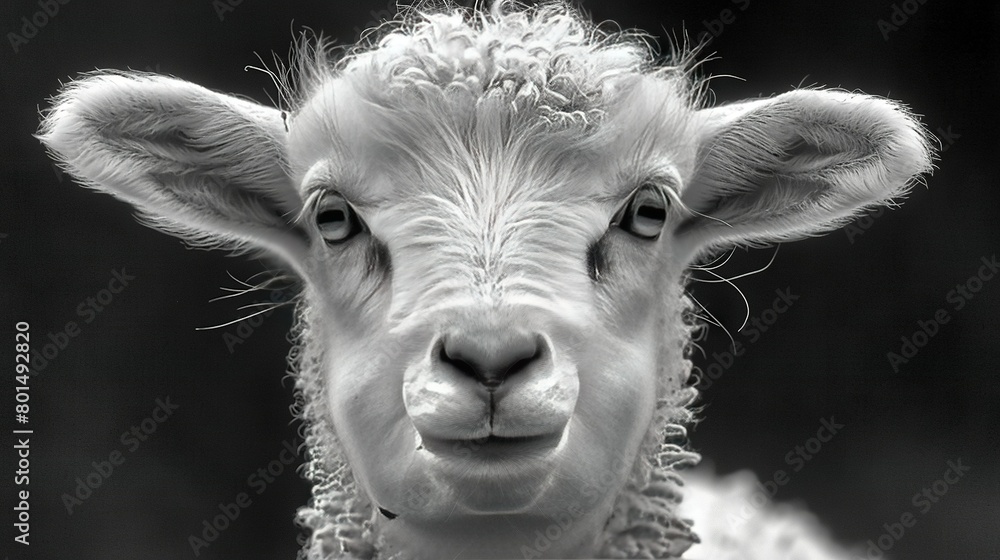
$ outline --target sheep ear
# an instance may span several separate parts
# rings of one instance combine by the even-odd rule
[[[680,197],[691,214],[674,232],[679,254],[686,263],[709,251],[733,244],[760,244],[801,238],[841,226],[863,209],[886,202],[907,192],[918,176],[931,170],[931,153],[926,132],[903,107],[886,99],[834,91],[798,90],[774,97],[701,110],[702,128],[695,171]]]
[[[284,254],[301,242],[292,223],[302,208],[302,200],[286,172],[285,131],[280,111],[212,91],[182,80],[141,73],[97,73],[70,83],[56,98],[44,118],[37,136],[69,173],[91,188],[110,193],[134,205],[150,225],[184,238],[195,245],[240,249],[262,247]]]

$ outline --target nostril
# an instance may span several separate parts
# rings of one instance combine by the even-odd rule
[[[520,359],[511,364],[507,369],[503,376],[505,377],[517,373],[522,370],[525,369],[538,358],[540,351],[536,348],[534,352],[529,356]]]
[[[527,370],[532,364],[542,356],[544,346],[540,336],[511,336],[506,338],[490,337],[475,337],[460,333],[448,337],[439,343],[438,359],[443,363],[448,364],[463,374],[474,378],[488,389],[493,390],[500,386],[507,377]]]
[[[473,377],[478,377],[478,373],[479,369],[465,359],[455,356],[449,354],[445,343],[440,345],[439,357],[440,361],[451,365],[463,373]]]

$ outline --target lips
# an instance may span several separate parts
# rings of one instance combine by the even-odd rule
[[[565,432],[521,437],[505,437],[493,435],[477,439],[451,439],[423,438],[422,454],[429,460],[427,473],[441,486],[454,508],[469,514],[489,514],[516,513],[530,510],[552,484],[551,478],[557,470],[559,450],[563,447]]]
[[[476,439],[450,439],[424,438],[423,443],[426,450],[432,454],[444,459],[455,459],[476,462],[494,463],[530,461],[534,459],[543,459],[554,451],[562,440],[562,433],[520,437],[505,437],[494,435]]]

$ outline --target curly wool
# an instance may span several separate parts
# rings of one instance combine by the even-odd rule
[[[401,94],[463,96],[471,100],[502,100],[519,113],[526,113],[553,124],[589,124],[599,122],[618,78],[650,73],[674,81],[679,89],[690,95],[693,106],[700,83],[689,78],[690,54],[677,53],[669,64],[658,64],[658,57],[647,35],[634,31],[607,31],[593,25],[574,9],[559,1],[526,8],[506,0],[495,2],[489,10],[467,13],[457,6],[449,11],[423,11],[422,4],[403,10],[397,18],[365,33],[363,41],[338,59],[322,38],[314,42],[304,36],[293,55],[295,70],[294,76],[285,68],[276,77],[293,113],[332,79],[349,79],[369,101],[391,105],[398,104]]]

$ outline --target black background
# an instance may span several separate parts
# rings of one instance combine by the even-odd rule
[[[194,330],[239,318],[238,306],[268,299],[258,294],[209,304],[226,287],[265,268],[262,263],[186,248],[181,242],[136,224],[127,205],[86,191],[56,171],[31,133],[37,128],[37,109],[69,78],[92,68],[150,69],[267,102],[270,78],[242,67],[287,51],[293,32],[305,24],[346,44],[393,9],[390,2],[244,1],[220,18],[210,0],[177,4],[72,0],[15,53],[6,40],[0,47],[3,167],[0,192],[1,372],[2,463],[3,552],[13,558],[193,558],[187,538],[243,490],[254,500],[200,558],[292,558],[297,548],[293,512],[307,500],[308,487],[289,467],[258,496],[247,484],[248,475],[278,458],[284,441],[297,441],[289,410],[292,382],[284,376],[290,309],[277,310],[231,353],[220,330]],[[885,37],[876,22],[891,19],[895,5],[888,0],[823,2],[740,0],[584,3],[596,20],[610,20],[663,37],[686,32],[695,38],[727,8],[735,14],[703,53],[718,55],[701,69],[718,77],[711,85],[719,102],[776,93],[801,85],[840,87],[905,101],[946,144],[928,187],[918,186],[902,207],[864,223],[870,227],[783,245],[768,270],[734,281],[748,298],[752,317],[770,307],[776,289],[788,289],[800,298],[705,392],[703,420],[692,432],[692,442],[721,473],[750,468],[763,479],[788,466],[783,458],[831,416],[846,427],[780,489],[776,499],[806,503],[845,544],[875,539],[904,513],[916,510],[910,498],[942,476],[949,460],[960,460],[972,469],[892,547],[894,559],[1000,558],[999,382],[996,377],[1000,281],[990,281],[959,311],[945,297],[968,279],[997,251],[998,185],[998,5],[911,0],[909,19]],[[31,547],[13,544],[13,441],[13,323],[30,320],[36,347],[77,316],[76,306],[95,294],[122,268],[136,278],[32,380]],[[724,284],[695,284],[692,293],[742,342],[743,301],[735,289]],[[886,356],[941,307],[953,317],[911,360],[894,372]],[[61,498],[114,450],[124,450],[125,461],[70,516]],[[126,452],[119,435],[151,414],[157,397],[169,397],[180,408],[133,452]],[[40,9],[36,2],[17,0],[0,5],[0,29],[6,37]],[[774,250],[739,251],[719,273],[734,277],[768,263]],[[730,342],[722,328],[712,327],[697,363],[707,368]]]

